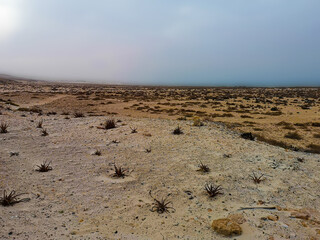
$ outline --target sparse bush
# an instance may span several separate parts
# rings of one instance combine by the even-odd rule
[[[178,127],[173,130],[173,134],[175,135],[179,135],[184,133],[183,132],[181,128],[180,127],[179,125]]]
[[[16,193],[13,189],[8,195],[5,189],[3,192],[3,196],[1,197],[0,198],[0,202],[2,206],[11,206],[15,204],[20,202],[30,200],[27,198],[23,199],[19,199],[17,198],[25,193],[16,194]]]
[[[37,168],[36,171],[43,172],[47,172],[53,169],[50,165],[51,165],[51,162],[44,161],[42,164],[38,165],[37,164]]]
[[[292,139],[296,140],[300,140],[303,138],[297,133],[299,132],[290,132],[286,134],[285,135],[285,136],[283,137]]]
[[[311,123],[311,126],[316,127],[320,127],[320,122],[315,122]]]
[[[199,117],[195,117],[194,119],[193,117],[193,126],[199,126],[197,127],[203,126],[203,123]]]
[[[255,140],[255,138],[252,134],[251,132],[246,132],[248,133],[242,133],[241,136],[244,140],[245,139],[253,141]]]
[[[316,138],[320,138],[320,134],[314,134],[313,137]]]
[[[75,118],[83,118],[84,116],[85,115],[81,112],[75,112],[74,115]]]
[[[115,163],[114,165],[114,169],[115,173],[114,172],[113,177],[122,178],[124,178],[126,175],[126,173],[128,170],[121,167],[117,167]]]
[[[200,160],[198,165],[199,169],[196,171],[204,172],[202,173],[206,173],[210,172],[210,168],[205,164],[203,164]]]
[[[137,128],[131,128],[130,126],[131,132],[132,133],[137,133]]]
[[[205,189],[208,194],[210,198],[214,198],[216,196],[220,194],[223,194],[222,189],[220,185],[216,186],[212,183],[206,183],[205,188]]]
[[[116,128],[116,124],[114,119],[107,119],[103,125],[104,129],[108,130],[109,129]]]
[[[257,176],[253,171],[253,174],[248,176],[254,181],[254,183],[258,184],[263,181],[265,180],[264,175],[264,174],[259,175],[261,176]]]
[[[38,121],[37,126],[37,128],[42,128],[43,122],[43,120],[39,120],[41,121]]]
[[[320,153],[320,145],[314,144],[310,144],[306,147],[308,147],[307,152],[316,153]]]
[[[99,156],[101,156],[102,152],[101,154],[101,150],[97,150],[99,149],[95,150],[94,155]]]
[[[43,129],[41,132],[41,136],[48,136],[49,135],[46,129]]]
[[[6,133],[9,131],[7,130],[9,125],[7,123],[3,122],[0,124],[0,133]]]
[[[151,189],[149,192],[150,197],[154,200],[153,205],[151,209],[152,212],[156,212],[160,214],[165,213],[170,213],[169,209],[173,209],[174,212],[176,210],[171,206],[169,206],[170,204],[172,205],[172,202],[167,200],[170,195],[169,193],[167,196],[168,197],[163,198],[160,200],[158,200],[152,196]]]

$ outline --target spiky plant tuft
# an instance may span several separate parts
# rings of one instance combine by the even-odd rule
[[[205,188],[205,189],[208,194],[210,198],[214,198],[216,196],[220,194],[223,194],[222,189],[220,185],[216,186],[212,183],[206,183]]]
[[[183,132],[180,126],[179,126],[173,130],[173,134],[176,135],[184,134],[183,133]]]
[[[41,134],[41,136],[48,136],[49,135],[46,129],[42,129]]]
[[[131,128],[130,126],[131,132],[132,133],[137,133],[137,128]]]
[[[205,164],[203,164],[200,160],[198,165],[199,169],[196,171],[204,172],[202,173],[206,173],[210,172],[210,168]]]
[[[0,197],[0,204],[3,206],[11,206],[15,204],[20,202],[29,200],[28,198],[20,199],[18,199],[18,197],[26,193],[15,194],[17,193],[13,190],[8,194],[7,194],[6,190],[3,191],[3,195],[4,196]]]
[[[253,171],[253,174],[248,176],[254,181],[254,183],[258,184],[263,181],[265,180],[264,175],[264,174],[259,175],[261,176],[256,175]]]
[[[44,161],[42,164],[38,165],[37,166],[37,167],[36,171],[41,172],[47,172],[53,169],[50,165],[51,165],[51,162]]]
[[[43,126],[43,120],[39,120],[41,121],[38,121],[37,126],[37,128],[42,128]]]
[[[9,125],[7,123],[3,122],[0,124],[0,133],[6,133],[9,131],[7,130]]]
[[[121,166],[119,167],[118,168],[114,162],[114,172],[113,177],[119,178],[123,178],[128,175],[125,173],[129,171],[128,170],[121,167]]]
[[[172,209],[174,213],[175,209],[172,207],[172,202],[167,200],[168,198],[171,194],[169,194],[165,197],[160,200],[159,200],[152,196],[152,193],[150,189],[149,193],[150,197],[155,201],[151,204],[153,205],[151,209],[149,209],[153,212],[156,212],[160,214],[165,213],[170,213],[170,211],[168,210]],[[171,206],[169,206],[170,204]]]

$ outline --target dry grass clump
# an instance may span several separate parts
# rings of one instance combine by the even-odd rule
[[[18,197],[26,193],[15,194],[17,193],[13,190],[8,194],[7,194],[6,190],[3,191],[3,195],[4,196],[0,197],[0,204],[3,206],[11,206],[17,203],[28,200],[30,200],[26,198],[24,199],[18,199]]]
[[[101,150],[97,150],[99,149],[95,150],[94,155],[99,156],[101,156],[102,152],[101,154]]]
[[[116,128],[116,124],[114,119],[108,119],[104,122],[103,127],[103,128],[107,130],[109,129]]]
[[[155,201],[151,204],[153,205],[151,209],[152,212],[156,212],[160,214],[165,213],[170,213],[169,209],[173,209],[173,212],[176,210],[172,207],[172,202],[167,200],[168,198],[171,194],[168,194],[167,197],[165,197],[160,200],[158,200],[152,196],[151,189],[149,192],[150,197]],[[169,206],[170,204],[171,206]]]
[[[309,144],[307,147],[309,148],[305,151],[312,153],[316,153],[320,154],[320,145],[314,144]]]
[[[84,116],[85,115],[81,112],[75,112],[74,115],[75,118],[83,118]]]
[[[44,161],[42,164],[38,165],[37,166],[37,167],[36,171],[41,172],[47,172],[53,169],[50,165],[51,165],[51,162]]]
[[[205,164],[203,164],[200,160],[198,165],[199,169],[196,171],[204,172],[202,173],[206,173],[210,172],[210,168]]]
[[[314,134],[313,137],[316,138],[320,138],[320,134]]]
[[[198,126],[199,127],[204,125],[200,118],[199,117],[195,117],[193,120],[193,126]]]
[[[7,130],[9,125],[7,123],[3,122],[0,124],[0,133],[6,133],[9,131]]]
[[[42,128],[43,126],[43,120],[39,120],[41,121],[38,121],[37,126],[37,128]]]
[[[297,140],[301,140],[302,138],[303,137],[299,135],[298,132],[290,132],[284,135],[286,136],[283,137],[292,139]]]
[[[131,131],[131,133],[137,133],[137,128],[134,128],[130,127]]]
[[[216,196],[220,194],[223,194],[222,189],[220,185],[216,186],[212,183],[206,183],[205,185],[205,189],[208,194],[210,198],[214,198]]]
[[[291,147],[289,145],[282,141],[275,140],[273,139],[265,138],[265,137],[260,135],[256,135],[258,141],[266,142],[267,143],[274,146],[277,146],[288,149]]]
[[[264,174],[259,175],[261,176],[256,175],[253,171],[253,174],[248,176],[254,181],[254,183],[258,184],[263,181],[265,180],[264,175]]]
[[[48,136],[49,135],[46,129],[42,129],[41,134],[41,136]]]
[[[114,166],[114,172],[113,177],[119,178],[123,178],[128,175],[125,173],[129,171],[128,170],[121,167],[117,167],[115,163]]]
[[[175,135],[179,135],[184,133],[183,132],[181,128],[180,127],[179,125],[178,127],[173,130],[173,134]]]
[[[313,122],[312,121],[311,126],[316,127],[320,127],[320,122]]]
[[[244,140],[245,139],[253,141],[255,140],[255,138],[251,132],[245,132],[247,133],[242,133],[241,136]]]

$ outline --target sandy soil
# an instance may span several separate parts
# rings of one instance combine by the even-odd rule
[[[283,141],[291,145],[306,148],[311,144],[318,146],[320,141],[315,135],[319,133],[319,89],[222,89],[156,88],[20,82],[15,84],[9,81],[0,85],[0,123],[9,123],[8,132],[0,134],[0,198],[5,190],[25,194],[18,197],[28,199],[11,206],[0,206],[0,239],[209,239],[266,239],[270,240],[295,239],[320,239],[320,200],[319,185],[320,155],[273,146],[261,141],[251,141],[240,138],[240,131],[251,131],[262,136]],[[233,219],[243,229],[240,236],[226,237],[214,231],[211,226],[212,221],[221,218]],[[154,201],[150,193],[158,200],[169,195],[168,200],[172,202],[169,212],[161,214],[151,211]],[[204,189],[206,182],[222,186],[223,194],[210,198]],[[120,178],[113,177],[115,164],[129,170],[126,177]],[[102,130],[100,125],[110,118],[117,120],[116,129]],[[44,161],[51,162],[52,171],[42,173],[34,170]],[[296,131],[302,136],[301,140],[284,138],[285,133]],[[256,185],[250,177],[253,173],[257,175],[264,174],[264,181]],[[212,170],[208,173],[197,172],[199,160]],[[42,129],[36,126],[41,119],[49,135],[41,136]],[[193,126],[193,118],[198,116],[205,125],[200,127]],[[172,132],[179,124],[185,134],[173,136]],[[280,115],[268,115],[273,106],[281,109]],[[85,117],[76,119],[73,114],[77,111],[84,113]],[[214,114],[232,113],[232,117],[218,117]],[[218,100],[208,101],[207,97],[222,98]],[[101,156],[93,155],[96,150],[101,150]],[[133,128],[137,128],[137,133],[132,133]],[[261,96],[267,96],[260,103]]]
[[[1,148],[0,153],[0,188],[24,193],[31,201],[19,203],[13,206],[0,208],[1,239],[226,239],[213,231],[210,227],[212,220],[235,214],[241,214],[246,222],[241,224],[243,235],[231,239],[319,239],[320,219],[316,209],[320,207],[319,188],[319,155],[289,151],[260,142],[244,140],[236,133],[226,129],[223,125],[209,122],[201,127],[194,127],[190,121],[181,122],[170,120],[120,117],[116,129],[104,130],[97,128],[107,118],[103,117],[90,117],[65,119],[63,115],[49,116],[39,116],[27,112],[23,118],[17,112],[5,111],[0,118],[9,123],[8,133],[0,135]],[[153,201],[149,194],[150,189],[156,198],[164,197],[169,193],[175,212],[160,214],[150,211]],[[210,200],[203,187],[208,181],[222,186],[224,194]],[[123,179],[117,179],[112,177],[114,163],[129,169],[129,175]],[[46,173],[35,172],[35,166],[46,160],[52,162],[53,170]],[[292,211],[307,208],[311,217],[307,220],[290,217]],[[248,176],[253,172],[265,174],[266,180],[257,185]],[[242,207],[279,206],[278,210],[238,210]],[[198,173],[198,160],[210,166],[211,172],[206,174]],[[44,120],[43,127],[48,130],[49,136],[41,136],[41,129],[36,129],[36,124],[40,119]],[[179,123],[185,134],[175,136],[171,132]],[[278,216],[280,220],[274,221],[266,219],[269,215]],[[103,152],[101,156],[92,155],[97,148]],[[131,133],[130,127],[137,128],[138,133]],[[10,152],[19,152],[18,156],[10,156]],[[151,153],[146,153],[145,148],[152,148]],[[231,158],[226,158],[223,154],[230,154]],[[111,143],[114,139],[120,143]]]

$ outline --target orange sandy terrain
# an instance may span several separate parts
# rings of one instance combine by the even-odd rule
[[[198,117],[201,121],[222,122],[232,129],[242,132],[251,132],[260,140],[289,149],[293,149],[320,153],[320,88],[223,88],[161,87],[127,86],[116,86],[85,84],[70,84],[22,81],[16,82],[11,82],[1,86],[0,95],[3,104],[9,100],[13,103],[10,108],[19,111],[41,110],[43,114],[54,113],[58,114],[67,113],[71,115],[78,110],[88,116],[112,116],[116,115],[138,117],[186,120],[193,120]]]

